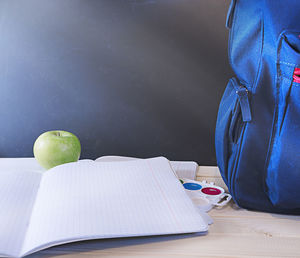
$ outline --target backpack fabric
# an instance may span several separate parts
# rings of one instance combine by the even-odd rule
[[[300,5],[299,0],[232,0],[228,13],[226,24],[229,29],[229,56],[230,64],[235,74],[234,78],[230,79],[220,103],[215,134],[215,143],[218,167],[225,182],[233,198],[238,205],[248,209],[287,214],[300,214],[300,71]]]

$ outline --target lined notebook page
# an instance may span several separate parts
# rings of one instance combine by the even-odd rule
[[[105,162],[83,161],[63,165],[52,169],[44,174],[23,248],[23,254],[60,243],[83,239],[104,238],[132,236],[155,235],[178,233],[199,232],[207,230],[207,225],[197,211],[170,167],[168,160],[162,157],[145,160],[140,160],[124,162]]]
[[[27,171],[32,171],[43,172],[46,170],[45,169],[41,167],[38,163],[35,158],[31,157],[33,158],[0,158],[0,171],[4,171],[9,172],[9,171],[13,172],[16,171],[18,172],[26,170]]]
[[[32,209],[41,178],[41,174],[28,171],[5,171],[1,169],[0,172],[0,256],[17,256],[20,252],[29,221]]]
[[[170,161],[171,166],[174,171],[179,178],[184,178],[194,180],[196,179],[196,175],[198,167],[198,163],[191,161]],[[119,156],[104,156],[96,159],[95,161],[100,162],[123,161],[126,161],[135,160],[138,158]]]

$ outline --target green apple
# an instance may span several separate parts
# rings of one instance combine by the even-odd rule
[[[60,130],[54,131],[49,131],[42,134],[37,138],[34,144],[33,148],[33,152],[36,159],[40,165],[46,169],[49,169],[58,165],[66,163],[78,161],[81,151],[81,147],[79,139],[72,133]]]

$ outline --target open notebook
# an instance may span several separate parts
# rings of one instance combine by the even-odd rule
[[[0,168],[0,256],[23,256],[54,245],[81,240],[107,238],[203,232],[207,231],[207,225],[185,192],[179,181],[175,176],[168,160],[162,157],[149,159],[120,162],[97,162],[89,160],[84,160],[59,166],[42,173],[31,170],[27,171],[23,169],[11,171]]]

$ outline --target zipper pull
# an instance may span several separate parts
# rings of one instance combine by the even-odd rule
[[[241,85],[240,86],[236,88],[236,93],[238,96],[241,109],[242,114],[243,122],[250,122],[252,118],[251,113],[251,111],[249,101],[249,92],[247,88],[245,86]]]

